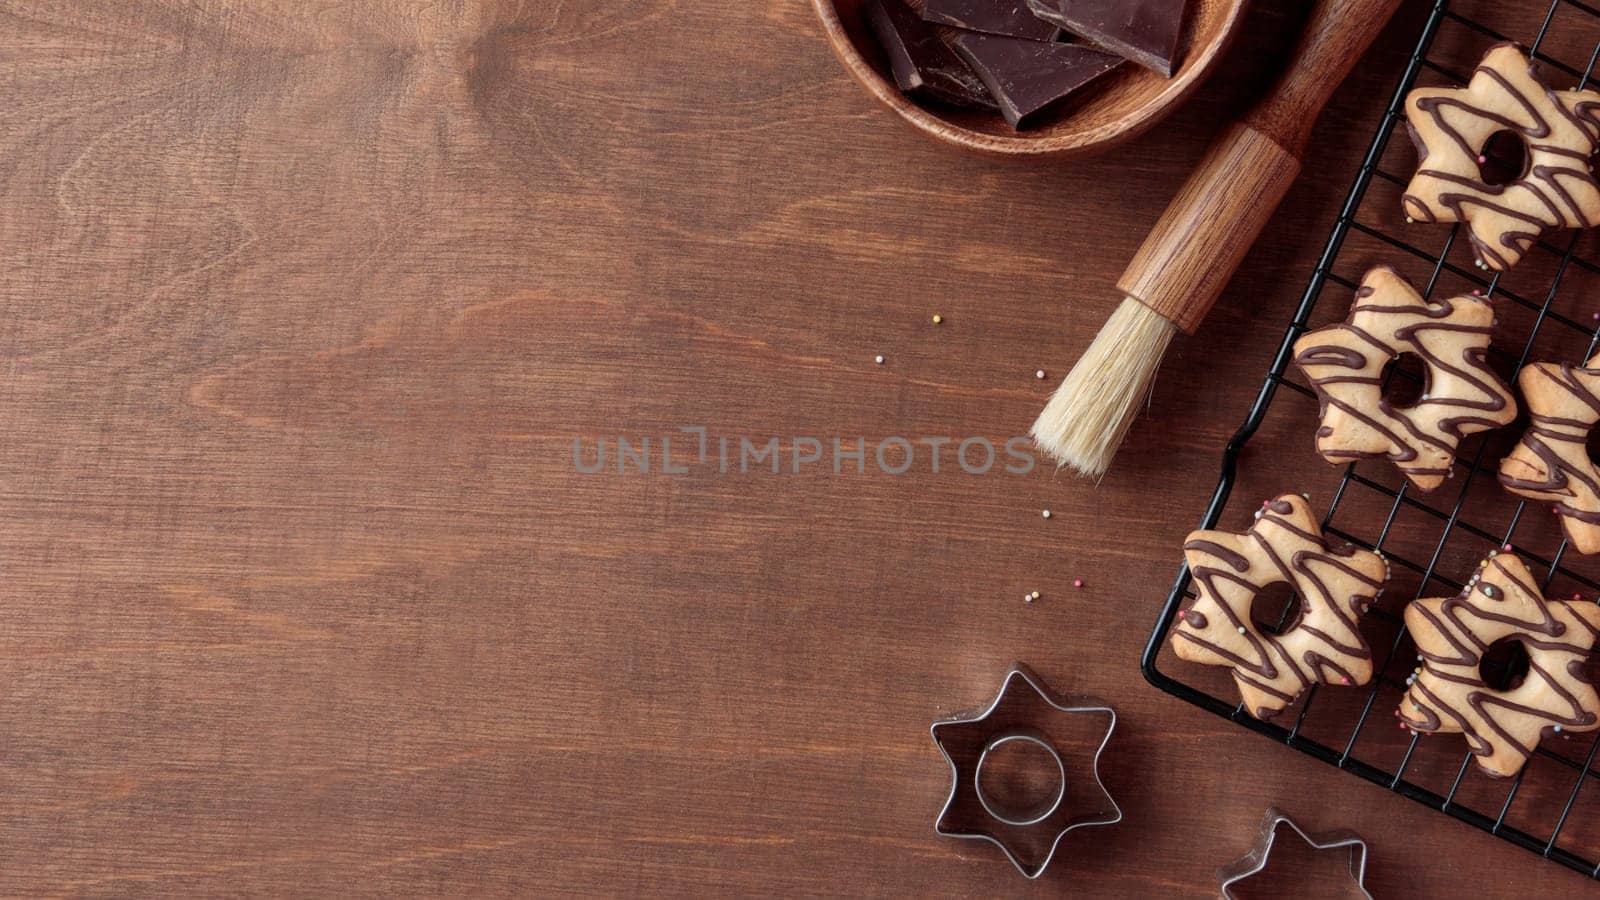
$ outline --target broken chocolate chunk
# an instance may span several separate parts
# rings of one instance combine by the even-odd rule
[[[923,20],[901,0],[868,0],[864,7],[867,22],[887,56],[895,82],[901,91],[912,96],[959,106],[994,109],[998,106],[976,75],[940,37],[933,26]]]
[[[1024,0],[925,0],[921,12],[922,18],[931,22],[972,31],[1043,41],[1053,41],[1060,35],[1060,28],[1035,16]]]
[[[1014,129],[1026,128],[1033,116],[1079,90],[1124,62],[1120,56],[1079,44],[1050,43],[972,33],[956,38],[956,49],[976,73],[998,104],[1001,112]]]
[[[1117,54],[1168,77],[1172,76],[1186,0],[1025,0],[1033,13],[1039,18],[1059,26],[1099,47]]]

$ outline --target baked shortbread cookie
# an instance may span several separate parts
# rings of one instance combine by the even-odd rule
[[[1486,363],[1494,313],[1487,299],[1468,295],[1427,302],[1391,268],[1382,265],[1366,272],[1347,320],[1305,334],[1294,344],[1294,362],[1312,382],[1321,402],[1321,423],[1317,433],[1316,448],[1331,464],[1371,458],[1391,459],[1418,489],[1432,490],[1451,474],[1453,459],[1461,437],[1511,423],[1518,408],[1506,384]],[[1383,396],[1384,366],[1404,352],[1415,354],[1425,366],[1423,393],[1414,405],[1399,409]]]
[[[1407,96],[1404,107],[1409,129],[1419,153],[1419,167],[1401,199],[1408,218],[1424,222],[1465,222],[1480,267],[1501,272],[1515,265],[1546,229],[1591,227],[1600,222],[1600,187],[1588,166],[1600,134],[1600,93],[1593,91],[1554,91],[1544,84],[1528,57],[1516,44],[1500,43],[1488,50],[1465,88],[1418,88]],[[1492,136],[1501,131],[1511,132],[1521,143],[1522,169],[1501,185],[1487,182],[1482,169]]]
[[[1421,660],[1397,711],[1403,725],[1424,733],[1462,733],[1482,770],[1497,776],[1510,776],[1519,771],[1543,735],[1562,731],[1581,732],[1600,729],[1600,701],[1586,663],[1600,631],[1600,606],[1593,602],[1547,600],[1525,564],[1513,553],[1491,553],[1459,596],[1417,600],[1406,607],[1405,620]],[[1489,685],[1480,670],[1484,653],[1501,639],[1521,640],[1528,657],[1526,677],[1500,691]]]
[[[1370,648],[1358,629],[1357,621],[1382,590],[1388,579],[1388,562],[1378,553],[1347,546],[1329,548],[1305,499],[1289,493],[1264,504],[1251,528],[1243,533],[1200,530],[1189,534],[1183,549],[1199,595],[1190,609],[1181,610],[1172,634],[1172,648],[1181,659],[1230,668],[1247,711],[1265,720],[1278,714],[1312,683],[1359,685],[1369,682],[1373,669]],[[1287,584],[1299,595],[1300,613],[1280,634],[1265,633],[1252,622],[1251,605],[1262,589],[1277,583]]]
[[[1519,372],[1518,384],[1531,421],[1519,444],[1500,463],[1499,480],[1511,493],[1551,504],[1560,517],[1572,547],[1585,555],[1600,551],[1600,470],[1590,458],[1587,449],[1588,437],[1600,419],[1600,353],[1582,367],[1546,362],[1529,365]]]

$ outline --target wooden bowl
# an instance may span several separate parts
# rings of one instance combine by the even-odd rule
[[[862,0],[811,0],[834,51],[851,75],[879,100],[916,129],[939,140],[971,151],[1008,156],[1046,154],[1066,156],[1095,154],[1134,137],[1156,124],[1197,88],[1227,48],[1242,19],[1247,0],[1189,0],[1179,51],[1179,68],[1170,79],[1131,63],[1124,64],[1098,85],[1092,85],[1079,104],[1039,125],[1020,132],[1013,131],[998,113],[920,105],[897,90],[883,55],[862,19]]]

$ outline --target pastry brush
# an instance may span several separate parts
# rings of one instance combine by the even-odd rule
[[[1147,400],[1160,362],[1176,333],[1194,333],[1300,171],[1302,157],[1314,123],[1323,106],[1399,5],[1399,0],[1317,0],[1288,66],[1273,89],[1241,120],[1223,132],[1164,212],[1116,284],[1124,298],[1085,353],[1059,386],[1030,431],[1037,444],[1048,456],[1088,477],[1102,477],[1123,440],[1138,406]]]

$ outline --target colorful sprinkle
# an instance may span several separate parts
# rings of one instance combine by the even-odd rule
[[[1347,677],[1341,677],[1340,682],[1343,685],[1349,685],[1351,680]]]
[[[1177,617],[1180,619],[1185,619],[1187,615],[1187,610],[1179,610],[1177,613]]]
[[[1502,545],[1501,550],[1505,552],[1512,552],[1513,548],[1512,544],[1508,543]]]
[[[936,325],[942,324],[943,320],[944,322],[942,315],[938,314],[934,314],[931,318],[932,323]]]
[[[1082,588],[1084,585],[1084,581],[1081,579],[1075,579],[1073,582],[1073,586],[1076,588]]]
[[[1031,599],[1039,599],[1041,595],[1039,591],[1032,591],[1030,595],[1029,595]]]
[[[1487,162],[1487,156],[1481,154],[1477,157],[1477,161],[1479,164],[1483,164]]]

